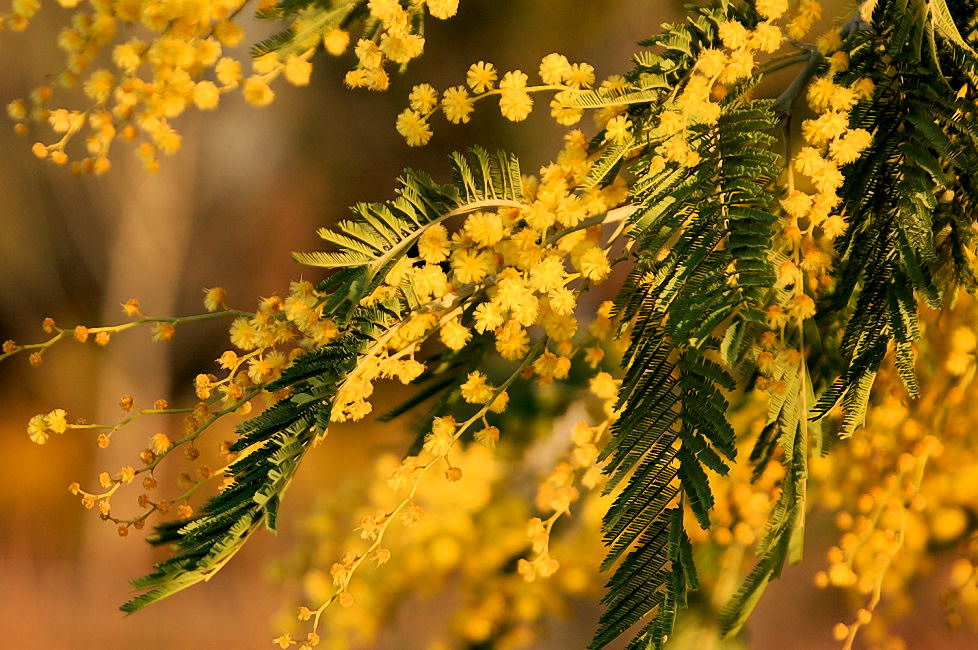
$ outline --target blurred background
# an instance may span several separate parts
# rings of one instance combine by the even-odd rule
[[[504,69],[535,70],[541,56],[556,51],[595,65],[599,78],[626,70],[637,41],[653,33],[661,22],[681,18],[679,3],[642,0],[569,0],[525,1],[463,0],[458,17],[448,22],[429,21],[426,54],[382,94],[345,90],[340,81],[351,59],[317,57],[311,86],[301,89],[276,84],[277,101],[262,110],[246,106],[238,95],[227,96],[216,113],[187,112],[178,122],[185,146],[154,175],[145,174],[129,150],[117,143],[111,173],[99,178],[77,178],[30,155],[31,140],[0,128],[0,340],[40,341],[42,317],[51,316],[63,327],[123,322],[120,303],[135,296],[149,316],[200,313],[203,286],[225,286],[232,306],[252,309],[258,297],[286,291],[291,278],[319,279],[317,272],[291,262],[290,251],[318,249],[315,230],[344,216],[351,202],[387,199],[403,166],[422,168],[445,180],[448,153],[474,143],[517,152],[530,172],[549,159],[561,134],[541,106],[524,125],[505,122],[488,106],[479,106],[470,125],[454,126],[436,120],[434,141],[424,149],[409,149],[392,127],[412,85],[425,80],[440,88],[462,82],[469,63],[485,59]],[[412,436],[399,424],[348,429],[311,454],[282,509],[280,535],[259,534],[219,577],[133,616],[125,617],[115,609],[129,595],[128,579],[142,574],[163,554],[141,542],[145,531],[122,538],[66,492],[69,481],[95,486],[98,472],[128,465],[160,425],[145,420],[122,431],[107,450],[97,450],[93,436],[74,431],[40,447],[29,442],[24,429],[29,416],[61,406],[71,417],[106,423],[119,420],[119,396],[131,393],[142,406],[162,397],[177,405],[192,401],[192,378],[226,348],[226,322],[179,327],[173,343],[152,343],[146,328],[118,335],[106,349],[67,341],[46,353],[42,367],[32,369],[23,355],[0,364],[0,439],[0,647],[32,648],[270,648],[271,622],[282,603],[283,588],[268,579],[267,559],[286,552],[305,508],[382,450],[402,453]],[[845,614],[828,593],[809,586],[834,532],[812,522],[809,561],[787,570],[784,580],[771,587],[750,627],[750,648],[834,648],[830,626]],[[61,67],[54,41],[67,14],[50,2],[25,34],[0,34],[0,94],[4,102],[23,96]],[[953,647],[943,633],[939,615],[921,611],[915,637],[923,648]],[[596,608],[572,624],[547,647],[583,647],[597,614]],[[268,26],[244,20],[249,43],[267,34]],[[407,632],[418,622],[399,621]]]

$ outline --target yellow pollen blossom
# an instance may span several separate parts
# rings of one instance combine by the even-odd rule
[[[773,20],[782,16],[788,10],[788,0],[756,0],[755,7],[758,13],[763,17],[769,20]]]
[[[328,54],[335,56],[339,56],[343,54],[349,46],[350,40],[350,34],[345,30],[337,28],[333,28],[323,35],[323,45]]]
[[[566,56],[556,53],[552,53],[543,57],[539,69],[539,75],[541,79],[545,84],[554,85],[558,85],[568,78],[571,72],[571,65]]]
[[[517,320],[509,320],[501,327],[496,332],[496,349],[504,359],[511,361],[523,358],[529,349],[529,338],[526,332]]]
[[[435,224],[428,227],[420,237],[418,243],[418,252],[422,260],[431,264],[437,264],[447,259],[449,252],[449,242],[447,229],[440,224]]]
[[[427,4],[429,12],[433,17],[440,19],[446,19],[450,18],[456,14],[458,10],[459,0],[427,0]]]
[[[576,63],[571,65],[570,69],[566,76],[566,81],[567,85],[580,89],[591,88],[595,80],[595,73],[592,65],[585,63]]]
[[[432,137],[432,132],[427,122],[420,114],[410,109],[406,109],[398,115],[396,122],[396,131],[405,138],[409,146],[421,146],[428,143]]]
[[[589,390],[598,398],[604,400],[612,400],[617,396],[618,384],[608,372],[600,372],[592,378],[589,383]]]
[[[633,125],[625,116],[620,115],[611,119],[605,127],[605,139],[615,144],[623,144],[628,141],[630,135],[630,131]]]
[[[609,261],[604,251],[598,247],[592,247],[585,252],[581,257],[579,265],[581,272],[584,277],[597,283],[602,281],[607,278],[611,269]]]
[[[414,86],[409,96],[409,104],[411,109],[421,114],[431,113],[438,106],[438,92],[429,84],[420,84]]]
[[[490,63],[482,61],[471,65],[468,71],[466,80],[469,87],[476,93],[483,93],[493,89],[497,78],[497,73],[494,66]]]
[[[474,111],[474,102],[467,90],[464,86],[457,86],[446,89],[443,95],[441,105],[447,119],[451,122],[456,124],[469,122],[471,113]]]
[[[505,88],[501,93],[499,104],[501,114],[507,119],[511,121],[517,122],[525,120],[529,115],[532,110],[533,104],[533,100],[529,93],[519,88]]]
[[[475,212],[467,218],[464,227],[465,233],[478,245],[484,247],[491,247],[501,241],[506,234],[501,217],[498,213],[490,212]]]
[[[495,391],[494,387],[488,383],[486,375],[478,371],[473,371],[468,374],[467,379],[460,387],[462,397],[466,402],[476,404],[485,404],[491,400]]]
[[[457,281],[464,284],[480,282],[489,275],[496,265],[494,255],[486,251],[476,251],[468,249],[459,249],[454,251],[451,256],[451,262],[454,276]]]
[[[459,319],[454,319],[445,323],[440,330],[440,336],[441,340],[449,349],[456,350],[462,349],[468,342],[471,338],[471,332],[460,323]]]

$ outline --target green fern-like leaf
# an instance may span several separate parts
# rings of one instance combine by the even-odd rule
[[[726,418],[728,403],[724,393],[737,387],[732,373],[720,360],[743,361],[744,335],[757,336],[756,325],[775,280],[768,255],[771,246],[774,200],[768,190],[777,174],[779,158],[772,150],[775,119],[772,102],[744,100],[735,93],[723,101],[720,119],[714,127],[697,127],[690,140],[702,161],[693,167],[667,166],[649,174],[647,157],[635,166],[633,229],[639,259],[616,300],[620,316],[629,328],[630,346],[623,360],[626,370],[619,397],[623,412],[602,455],[607,459],[608,490],[618,492],[604,519],[604,539],[609,549],[603,568],[613,570],[605,600],[606,609],[591,647],[601,648],[641,621],[646,622],[628,647],[659,648],[671,632],[677,612],[685,606],[687,590],[696,586],[691,550],[684,528],[683,512],[688,509],[702,527],[708,527],[713,499],[706,472],[725,473],[735,453],[735,433]],[[651,42],[665,48],[666,54],[641,58],[638,64],[666,74],[682,75],[682,61],[712,42],[721,11],[705,9],[696,19]]]
[[[520,167],[516,157],[502,152],[491,154],[476,146],[466,155],[456,153],[452,155],[452,171],[454,182],[446,185],[435,183],[428,174],[408,169],[399,180],[396,199],[383,203],[357,204],[352,208],[352,218],[340,222],[334,227],[320,229],[319,235],[337,250],[326,252],[294,253],[293,257],[301,263],[346,272],[325,281],[320,288],[329,290],[336,299],[328,302],[328,312],[341,320],[368,294],[383,282],[389,269],[414,246],[426,228],[456,216],[486,208],[521,205],[523,194]]]
[[[154,544],[173,544],[174,556],[156,565],[154,572],[132,583],[143,592],[121,607],[131,613],[215,575],[243,546],[254,532],[263,527],[275,531],[279,503],[317,434],[329,426],[333,399],[339,386],[371,344],[408,312],[407,299],[396,297],[372,307],[363,307],[359,300],[383,280],[386,269],[407,254],[427,225],[484,207],[520,205],[522,190],[519,164],[514,156],[473,149],[467,156],[455,154],[452,159],[454,184],[438,185],[425,173],[408,170],[401,180],[396,200],[353,207],[353,218],[319,234],[339,250],[296,257],[334,271],[319,287],[328,294],[323,310],[342,322],[342,335],[338,340],[301,355],[268,390],[289,389],[289,396],[239,427],[240,437],[230,450],[245,454],[228,469],[233,483],[209,501],[195,518],[163,524],[149,541]],[[437,377],[434,390],[420,391],[422,399],[450,393],[480,356],[475,349],[486,344],[485,336],[450,357],[422,379]]]

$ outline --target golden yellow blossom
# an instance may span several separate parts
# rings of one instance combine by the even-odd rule
[[[462,396],[467,402],[475,404],[484,404],[490,401],[495,391],[494,387],[488,383],[486,375],[478,371],[474,371],[468,374],[466,382],[460,386]]]
[[[451,122],[456,124],[469,122],[471,113],[474,111],[474,102],[464,86],[455,86],[445,90],[442,97],[441,106],[447,119]]]
[[[482,93],[494,89],[497,78],[497,73],[494,66],[490,63],[480,61],[471,65],[467,73],[467,83],[474,93]]]
[[[421,114],[429,113],[435,109],[438,104],[438,92],[429,84],[420,84],[414,86],[409,96],[409,104],[411,109]]]
[[[432,136],[432,132],[426,120],[414,110],[406,109],[398,115],[396,123],[397,132],[405,138],[409,146],[420,146],[426,144]]]
[[[539,69],[539,75],[541,79],[545,84],[558,85],[568,78],[571,72],[571,65],[566,56],[556,53],[545,55],[542,60]]]

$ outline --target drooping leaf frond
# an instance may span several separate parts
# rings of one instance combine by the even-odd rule
[[[347,377],[382,336],[412,310],[404,294],[367,307],[359,300],[384,279],[384,271],[408,253],[425,228],[450,217],[488,206],[520,205],[522,190],[518,161],[512,156],[473,149],[468,156],[454,155],[452,161],[455,183],[439,186],[423,173],[407,170],[395,200],[381,204],[362,204],[354,207],[355,219],[341,223],[336,232],[325,230],[320,234],[338,248],[339,252],[296,257],[335,270],[320,286],[329,293],[323,309],[343,324],[340,338],[300,356],[267,391],[288,390],[288,396],[239,427],[240,437],[230,449],[242,456],[227,469],[233,483],[209,501],[193,519],[170,522],[157,528],[152,544],[173,544],[175,555],[156,565],[154,572],[132,583],[143,592],[121,607],[131,613],[192,585],[209,579],[223,567],[259,527],[275,530],[278,505],[313,440],[329,427],[335,395]],[[448,357],[418,381],[434,378],[435,389],[420,391],[421,400],[447,393],[465,377],[462,371],[478,360],[477,348],[486,346],[483,339]]]
[[[303,457],[318,432],[322,433],[328,423],[331,398],[338,384],[355,364],[358,353],[368,338],[358,333],[352,333],[318,351],[316,373],[308,377],[307,361],[287,370],[275,387],[294,386],[295,393],[241,427],[242,436],[231,449],[244,454],[227,469],[234,481],[205,505],[200,514],[192,519],[170,522],[159,527],[150,542],[154,544],[173,543],[175,556],[156,565],[155,572],[133,581],[134,588],[146,591],[124,604],[121,610],[132,613],[190,586],[209,579],[228,562],[254,532],[263,526],[275,531],[278,506]]]
[[[740,361],[744,333],[754,330],[775,279],[768,254],[775,219],[769,186],[777,175],[779,156],[773,152],[775,119],[772,102],[743,99],[733,93],[724,100],[716,125],[695,127],[695,150],[701,161],[691,166],[668,164],[657,170],[648,169],[650,156],[635,165],[633,231],[638,259],[618,298],[619,315],[629,328],[630,344],[624,360],[626,371],[619,397],[623,412],[605,449],[608,490],[621,489],[605,517],[606,568],[615,567],[604,602],[608,606],[591,647],[601,648],[642,620],[645,624],[628,647],[659,648],[671,632],[677,611],[685,606],[686,592],[696,584],[683,513],[687,507],[701,527],[707,528],[713,499],[706,472],[725,473],[735,453],[735,433],[725,417],[728,405],[724,392],[737,386],[726,360]],[[703,10],[697,18],[649,44],[664,46],[666,55],[640,57],[639,64],[654,73],[682,76],[683,67],[665,57],[675,56],[678,62],[713,42],[720,10]]]
[[[913,345],[919,337],[917,322],[918,297],[933,309],[941,306],[947,293],[960,286],[970,291],[976,289],[965,245],[974,238],[973,219],[978,192],[972,175],[978,160],[978,140],[973,125],[964,116],[974,111],[976,57],[957,27],[971,20],[962,2],[878,2],[869,27],[855,31],[845,43],[851,60],[842,82],[871,79],[874,93],[853,110],[850,126],[873,133],[872,147],[845,169],[846,182],[840,192],[850,228],[838,244],[839,267],[837,288],[822,311],[824,323],[843,323],[845,332],[836,347],[846,366],[842,374],[823,390],[812,414],[821,418],[839,403],[844,410],[840,434],[848,437],[862,424],[876,373],[892,340],[896,366],[910,396],[919,392],[913,368]],[[880,58],[879,51],[887,52],[888,60]]]

